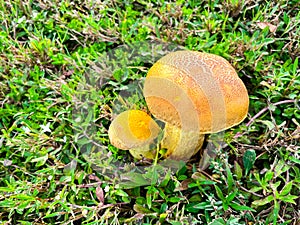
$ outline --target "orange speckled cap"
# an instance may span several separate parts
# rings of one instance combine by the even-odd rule
[[[230,65],[228,61],[219,56],[211,54],[192,51],[176,51],[168,54],[156,62],[150,69],[145,80],[144,89],[144,95],[150,111],[155,117],[166,122],[186,130],[193,131],[199,131],[202,133],[212,133],[221,131],[238,124],[246,117],[248,111],[249,99],[246,87],[238,76],[234,68]]]
[[[142,111],[138,110],[129,110],[119,114],[112,122],[109,128],[108,133],[111,144],[120,149],[127,150],[138,147],[143,146],[149,143],[156,138],[160,130],[159,126],[156,123],[148,114]]]

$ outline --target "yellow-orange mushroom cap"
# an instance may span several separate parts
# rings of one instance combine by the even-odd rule
[[[167,148],[171,142],[173,144],[169,153],[180,158],[184,155],[189,155],[188,152],[195,152],[193,148],[201,146],[203,138],[202,134],[219,132],[238,124],[246,117],[248,111],[249,99],[246,87],[241,80],[232,66],[223,58],[219,56],[211,54],[192,51],[176,51],[168,54],[156,62],[150,69],[145,80],[144,89],[144,94],[147,105],[151,113],[157,118],[168,124],[169,133],[176,133],[176,137],[168,137],[168,133],[164,137]],[[189,141],[182,138],[186,139],[190,136],[199,141],[198,145],[190,143],[192,147],[186,146]],[[177,149],[173,141],[178,141]]]
[[[111,144],[120,149],[126,150],[130,150],[130,149],[142,147],[150,143],[159,135],[160,129],[156,122],[146,113],[140,110],[127,110],[127,111],[120,113],[112,122],[109,128],[108,133]]]
[[[152,66],[148,72],[145,82],[144,93],[147,105],[150,111],[155,117],[178,127],[182,126],[183,122],[191,124],[196,122],[188,120],[195,119],[189,116],[195,112],[199,121],[200,133],[209,133],[221,131],[240,123],[246,116],[248,111],[249,99],[246,87],[241,80],[232,66],[223,58],[219,56],[211,54],[192,51],[178,51],[170,53],[159,60]],[[182,100],[190,101],[190,103],[183,102]],[[181,115],[178,114],[182,111]]]

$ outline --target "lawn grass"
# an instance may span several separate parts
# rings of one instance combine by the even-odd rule
[[[299,67],[300,45],[300,4],[298,0],[258,1],[247,0],[201,1],[84,1],[75,3],[71,1],[0,1],[0,155],[0,224],[229,224],[300,224],[300,71]],[[215,151],[209,162],[200,162],[200,155],[196,156],[177,170],[171,170],[161,164],[161,160],[150,161],[133,159],[128,152],[117,149],[110,144],[107,133],[108,127],[113,117],[120,112],[133,108],[148,111],[140,90],[147,71],[156,60],[167,52],[181,48],[213,53],[224,57],[232,64],[247,87],[250,99],[249,113],[245,121],[219,135],[207,136],[202,155]]]

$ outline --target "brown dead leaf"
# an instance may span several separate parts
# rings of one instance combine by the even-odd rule
[[[187,180],[183,180],[177,188],[176,187],[174,191],[183,191],[188,189],[188,185],[192,182],[192,179],[185,179]]]
[[[98,182],[101,182],[100,178],[99,178],[95,175],[93,174],[91,174],[88,176],[89,180],[94,180]]]
[[[265,27],[269,27],[270,32],[275,33],[277,28],[278,27],[268,22],[258,22],[257,24],[260,29],[264,29]]]
[[[104,192],[100,185],[99,184],[96,188],[96,195],[98,199],[103,206],[104,203]]]

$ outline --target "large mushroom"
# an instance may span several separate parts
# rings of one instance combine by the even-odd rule
[[[110,125],[108,132],[109,137],[111,144],[120,149],[125,150],[129,150],[133,157],[139,159],[143,157],[153,159],[155,155],[155,151],[150,147],[154,140],[157,138],[160,131],[161,130],[157,123],[146,113],[140,110],[128,110],[123,112],[116,116]]]
[[[174,159],[187,160],[201,148],[204,138],[204,134],[215,133],[239,124],[246,117],[248,110],[249,100],[247,91],[243,83],[232,66],[223,58],[219,56],[211,54],[192,51],[178,51],[170,53],[159,60],[150,68],[146,77],[143,92],[148,107],[150,111],[156,118],[165,122],[164,136],[161,145],[162,147],[167,149],[166,157]]]

